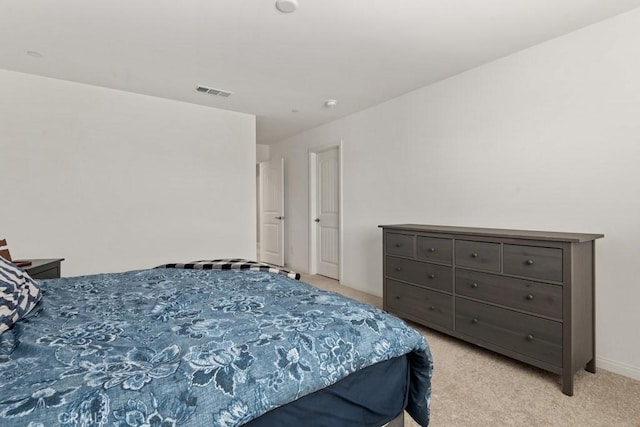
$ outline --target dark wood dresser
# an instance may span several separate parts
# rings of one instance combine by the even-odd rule
[[[65,258],[56,258],[54,259],[30,259],[24,261],[29,261],[33,264],[22,268],[34,279],[44,279],[61,278],[61,263]]]
[[[404,318],[562,376],[562,393],[573,396],[573,376],[580,368],[595,373],[595,239],[605,237],[601,234],[568,233],[404,224],[400,225],[383,225],[383,294],[385,310]]]

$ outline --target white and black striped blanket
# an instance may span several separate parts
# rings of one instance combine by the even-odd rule
[[[166,264],[156,267],[157,268],[201,269],[206,270],[233,270],[231,269],[245,270],[260,271],[283,275],[292,279],[299,280],[300,278],[300,274],[295,272],[283,269],[267,264],[245,259],[233,258],[229,258],[225,259],[204,260],[189,262],[191,263],[174,263]]]

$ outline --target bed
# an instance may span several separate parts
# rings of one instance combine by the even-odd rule
[[[422,336],[399,319],[376,308],[300,282],[294,273],[240,260],[219,260],[182,264],[169,264],[153,269],[46,280],[38,284],[40,296],[28,295],[33,307],[0,335],[0,426],[239,426],[261,427],[284,425],[326,426],[382,426],[407,411],[422,427],[429,423],[430,383],[433,363],[428,345]]]

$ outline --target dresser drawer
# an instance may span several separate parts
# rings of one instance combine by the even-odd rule
[[[60,278],[61,274],[60,270],[60,266],[59,265],[41,271],[30,276],[34,279],[49,279]]]
[[[562,319],[562,286],[512,278],[461,269],[456,269],[455,290],[457,294],[495,303],[541,315]]]
[[[401,256],[414,257],[415,255],[414,247],[415,237],[414,235],[410,235],[393,233],[386,233],[386,253]]]
[[[448,292],[453,292],[453,277],[452,268],[428,263],[387,256],[386,259],[386,271],[387,277],[420,285]]]
[[[563,278],[562,263],[563,265],[562,253],[562,249],[556,248],[540,247],[517,245],[505,244],[503,249],[504,263],[504,273],[541,279],[561,282]]]
[[[535,317],[467,300],[463,298],[456,298],[456,331],[481,340],[558,367],[562,367],[562,323]]]
[[[492,271],[500,271],[500,243],[495,243],[481,242],[461,240],[456,240],[455,255],[456,265],[475,268]]]
[[[65,258],[56,258],[52,259],[30,259],[31,264],[22,268],[33,278],[37,280],[60,278],[61,274],[61,263]]]
[[[417,258],[444,263],[451,265],[452,261],[453,243],[452,239],[428,237],[424,236],[417,236]]]
[[[423,288],[386,279],[385,283],[386,289],[386,301],[385,309],[395,312],[399,312],[411,316],[429,323],[435,324],[449,329],[453,328],[452,296],[433,291]]]

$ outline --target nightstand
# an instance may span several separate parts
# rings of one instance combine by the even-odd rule
[[[65,258],[56,258],[54,259],[29,259],[23,261],[30,261],[33,263],[28,266],[22,267],[24,271],[28,273],[33,279],[46,279],[61,278],[61,263]]]

